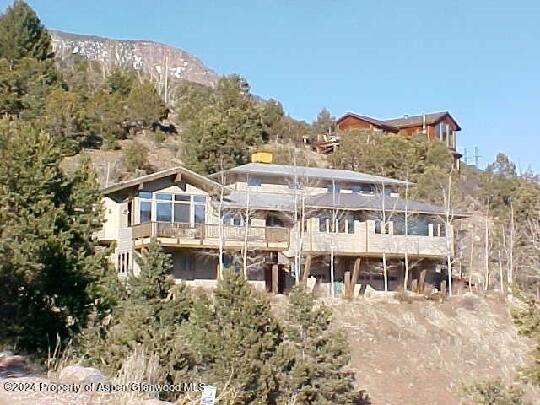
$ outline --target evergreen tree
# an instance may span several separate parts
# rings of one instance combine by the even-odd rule
[[[355,397],[353,382],[354,382],[354,375],[346,370],[350,357],[347,341],[341,331],[332,330],[330,309],[324,306],[317,306],[311,293],[306,292],[305,287],[296,285],[290,293],[289,298],[288,320],[286,330],[287,341],[293,346],[295,355],[290,374],[288,389],[290,395],[296,395],[296,401],[300,403],[321,404],[352,404]]]
[[[149,128],[158,123],[159,121],[167,116],[167,109],[163,101],[154,86],[150,81],[146,80],[141,83],[133,86],[126,101],[127,115],[130,122],[130,126],[138,128]],[[119,87],[118,91],[123,89],[116,80],[113,84]]]
[[[114,376],[121,367],[123,361],[138,347],[142,347],[148,355],[157,354],[159,358],[160,378],[163,383],[173,383],[187,380],[188,375],[194,366],[194,358],[188,346],[179,331],[181,326],[190,316],[192,301],[190,292],[184,283],[176,286],[170,273],[172,265],[170,256],[164,252],[156,240],[152,240],[142,255],[138,258],[139,274],[130,274],[127,281],[127,296],[120,300],[109,317],[94,322],[84,331],[79,340],[81,354],[89,364],[100,365],[100,369]],[[169,399],[175,397],[164,395]]]
[[[279,349],[283,340],[282,331],[277,321],[273,318],[268,300],[251,289],[241,273],[226,272],[211,300],[204,296],[198,298],[195,302],[191,318],[186,332],[193,348],[193,352],[197,353],[198,377],[202,382],[211,381],[227,394],[224,400],[230,403],[276,403],[279,392],[277,369]]]
[[[83,114],[80,107],[81,103],[77,94],[73,92],[60,89],[55,89],[49,93],[45,101],[45,114],[44,121],[48,132],[59,138],[59,143],[62,144],[65,150],[71,152],[77,152],[84,143],[86,133],[84,129]]]
[[[91,294],[100,290],[96,278],[107,265],[104,252],[98,250],[93,235],[101,226],[101,201],[94,175],[86,165],[71,176],[64,175],[60,168],[61,150],[50,136],[22,123],[3,121],[0,127],[0,184],[2,191],[0,198],[0,276],[4,290],[0,297],[1,319],[4,326],[0,332],[0,339],[26,349],[44,350],[48,347],[54,346],[58,336],[63,339],[84,325],[90,304],[96,297]]]
[[[130,274],[128,282],[132,301],[147,302],[160,301],[167,297],[170,290],[174,284],[174,281],[170,275],[172,268],[172,261],[170,255],[163,252],[157,240],[153,239],[144,254],[138,259],[139,269],[139,275]]]
[[[183,135],[183,140],[186,146],[183,151],[185,164],[190,168],[202,174],[214,173],[223,168],[227,169],[231,167],[249,162],[250,148],[260,144],[268,127],[264,124],[261,114],[261,108],[257,106],[249,91],[249,86],[245,80],[237,76],[230,76],[221,79],[206,105],[197,111],[187,123]]]
[[[134,72],[126,70],[119,68],[115,68],[107,78],[106,83],[111,93],[116,93],[123,97],[128,97],[130,94],[136,83],[136,76]]]
[[[52,57],[51,44],[51,40],[50,36],[34,11],[27,3],[22,0],[15,0],[14,2],[0,18],[0,58],[6,58],[12,67],[17,60],[28,57],[43,61]]]
[[[316,119],[312,124],[314,132],[318,135],[321,134],[333,134],[336,130],[336,120],[326,108],[322,108],[318,114]]]

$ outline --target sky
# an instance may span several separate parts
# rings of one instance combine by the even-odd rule
[[[462,153],[465,147],[471,157],[478,146],[481,167],[492,161],[498,152],[506,152],[523,172],[529,167],[538,172],[540,165],[540,2],[533,0],[445,0],[393,0],[243,0],[212,1],[196,0],[84,0],[29,0],[30,4],[48,28],[83,34],[90,34],[122,39],[149,39],[175,46],[192,53],[219,74],[238,73],[246,78],[255,94],[280,101],[289,115],[311,122],[323,106],[337,117],[348,111],[381,119],[448,110],[463,129],[458,135],[458,148]],[[0,0],[0,6],[3,10],[12,1]]]

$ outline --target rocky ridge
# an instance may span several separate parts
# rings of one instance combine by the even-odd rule
[[[206,85],[214,85],[218,79],[218,75],[206,66],[197,58],[184,50],[149,40],[119,40],[89,35],[73,34],[55,30],[51,30],[53,50],[58,58],[64,59],[74,54],[102,63],[106,67],[121,66],[135,69],[150,75],[156,82],[165,83],[165,78],[182,79]]]

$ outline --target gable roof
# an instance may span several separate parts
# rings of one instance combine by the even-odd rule
[[[358,115],[351,112],[347,112],[336,121],[337,126],[338,125],[347,118],[350,117],[367,122],[377,127],[387,130],[391,132],[398,132],[399,128],[388,123],[368,116]]]
[[[301,166],[270,164],[251,163],[244,165],[235,167],[224,172],[234,174],[257,175],[279,177],[286,177],[291,178],[295,176],[306,178],[310,178],[328,181],[332,180],[358,183],[381,184],[406,186],[407,182],[381,176],[377,176],[349,170],[345,170],[322,168]],[[208,177],[218,179],[221,173],[216,173]]]
[[[399,128],[415,127],[424,125],[424,119],[426,125],[432,125],[436,124],[442,120],[443,118],[448,117],[453,121],[456,126],[456,130],[460,132],[461,128],[453,118],[448,111],[441,111],[443,112],[438,112],[421,115],[410,116],[393,119],[385,120],[383,121],[387,124]]]
[[[107,187],[101,189],[102,193],[107,196],[112,194],[121,192],[125,190],[141,186],[145,183],[148,183],[168,177],[174,177],[200,188],[205,191],[212,192],[218,192],[222,186],[218,183],[204,176],[198,174],[182,166],[177,166],[175,167],[163,170],[150,174],[119,182]]]
[[[359,115],[349,112],[346,113],[336,121],[338,125],[348,117],[352,117],[369,123],[373,125],[391,132],[397,132],[403,128],[424,126],[424,119],[426,125],[434,125],[436,124],[446,117],[450,118],[455,125],[458,132],[462,129],[448,111],[440,111],[442,112],[437,112],[420,115],[408,116],[399,118],[383,120],[379,120],[371,117]]]

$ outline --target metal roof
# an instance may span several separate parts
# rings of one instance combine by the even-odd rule
[[[382,199],[380,194],[346,193],[322,193],[310,197],[306,199],[306,205],[313,207],[335,209],[362,210],[382,210]],[[412,213],[418,213],[442,215],[446,214],[446,208],[426,203],[396,197],[386,196],[384,200],[385,211],[405,212],[406,210]],[[462,217],[467,215],[457,210],[453,210],[450,215]]]
[[[296,176],[302,178],[330,181],[344,181],[358,183],[396,185],[405,186],[407,182],[381,176],[377,176],[349,170],[345,170],[322,168],[300,166],[254,163],[250,163],[245,165],[235,167],[224,172],[236,174],[274,176],[282,176],[292,178]],[[218,180],[222,173],[216,173],[208,177]]]
[[[308,209],[330,209],[382,211],[382,202],[380,194],[347,193],[337,193],[334,195],[328,192],[305,197],[305,207]],[[249,209],[261,209],[294,212],[294,193],[275,193],[252,191],[250,194]],[[384,203],[386,212],[405,212],[405,209],[412,214],[417,213],[439,215],[446,215],[446,208],[426,203],[410,200],[408,201],[402,198],[386,196]],[[229,208],[237,208],[241,209],[246,207],[247,191],[232,191],[224,200],[225,206]],[[467,215],[462,212],[454,209],[450,214],[455,217],[464,217]],[[298,206],[301,204],[300,196],[298,196]]]

